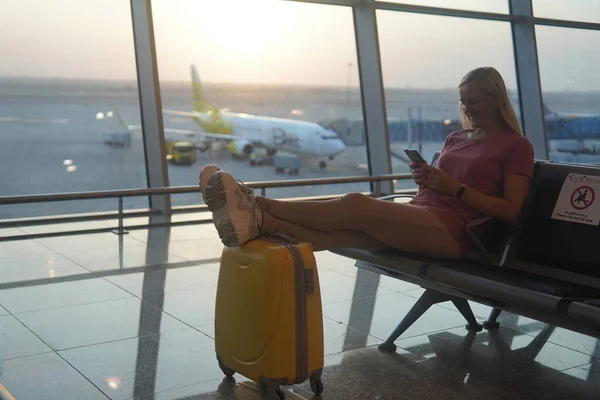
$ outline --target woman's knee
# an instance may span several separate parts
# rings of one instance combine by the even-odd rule
[[[364,194],[356,192],[352,192],[354,193],[349,193],[342,196],[340,200],[343,205],[349,209],[354,210],[361,209],[366,206],[370,202],[374,200],[372,198]]]

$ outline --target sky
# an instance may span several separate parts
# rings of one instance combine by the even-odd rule
[[[358,85],[358,72],[352,13],[350,7],[330,6],[278,0],[153,0],[154,26],[160,79],[166,81],[189,81],[190,64],[195,64],[204,82],[233,83],[290,84],[337,86]],[[0,76],[26,76],[134,80],[136,72],[129,0],[0,0]],[[461,77],[472,68],[485,65],[494,66],[500,71],[510,89],[516,88],[511,33],[509,23],[413,14],[378,10],[377,17],[384,83],[387,88],[455,88]],[[538,26],[536,30],[542,86],[544,90],[600,90],[600,32]],[[535,16],[600,22],[600,0],[569,0],[569,7],[565,9],[566,0],[533,0]],[[399,2],[504,13],[508,12],[507,0],[404,0]]]

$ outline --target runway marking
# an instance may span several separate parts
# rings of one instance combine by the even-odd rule
[[[0,385],[0,400],[16,400],[5,387],[1,384]]]

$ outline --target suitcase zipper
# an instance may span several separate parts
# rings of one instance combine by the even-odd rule
[[[296,280],[296,284],[297,316],[296,320],[297,350],[297,362],[298,370],[296,379],[297,383],[304,382],[308,377],[308,344],[307,307],[306,284],[306,279],[303,259],[302,255],[293,244],[288,246],[294,260]]]
[[[307,284],[303,258],[302,255],[295,246],[293,239],[284,237],[278,235],[267,238],[266,239],[282,245],[288,249],[292,257],[294,266],[295,284],[296,316],[296,378],[294,383],[300,383],[308,380],[308,347],[307,304]]]

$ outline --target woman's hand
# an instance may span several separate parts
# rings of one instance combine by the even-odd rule
[[[441,193],[448,195],[455,195],[461,186],[460,182],[459,182],[440,169],[424,164],[420,164],[413,168],[413,177],[416,183],[433,189]],[[413,163],[410,164],[412,167]]]
[[[428,171],[420,166],[425,164],[419,164],[412,161],[409,165],[412,171],[412,176],[414,181],[421,187],[428,187],[429,180],[428,177]]]

